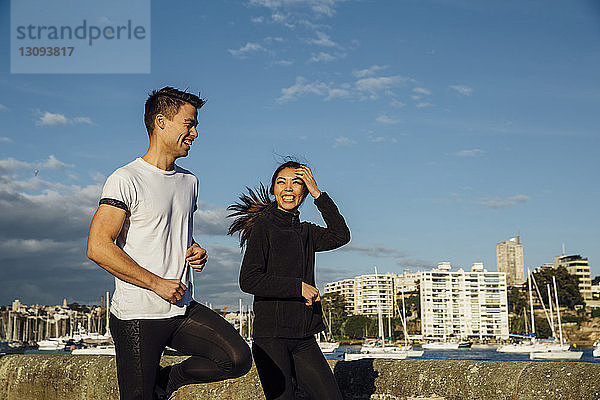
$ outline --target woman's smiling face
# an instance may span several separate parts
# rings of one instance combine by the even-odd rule
[[[305,195],[305,186],[303,180],[295,175],[295,168],[283,168],[278,174],[274,184],[273,191],[278,207],[278,209],[286,211],[293,211],[300,205]]]

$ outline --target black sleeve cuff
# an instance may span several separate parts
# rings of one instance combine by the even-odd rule
[[[318,198],[314,199],[314,201],[315,205],[319,206],[319,205],[324,203],[331,202],[331,199],[326,192],[322,191]]]
[[[110,198],[103,198],[99,201],[99,205],[105,204],[113,206],[122,209],[127,212],[129,213],[129,209],[125,203],[119,200]]]

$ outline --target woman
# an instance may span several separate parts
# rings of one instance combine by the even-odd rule
[[[320,191],[310,169],[305,165],[290,160],[278,167],[273,175],[269,192],[276,198],[272,201],[262,183],[257,193],[249,189],[250,194],[241,196],[241,203],[228,207],[236,218],[229,230],[229,234],[240,232],[240,246],[247,245],[241,268],[239,280],[241,289],[254,295],[253,357],[257,368],[266,399],[294,399],[293,378],[315,400],[343,399],[334,377],[313,335],[324,329],[319,293],[315,285],[315,252],[335,249],[350,241],[350,232],[336,206],[327,193]],[[327,224],[325,228],[306,222],[300,222],[298,209],[309,192]]]

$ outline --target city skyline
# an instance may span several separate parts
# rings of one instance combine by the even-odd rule
[[[496,244],[520,234],[526,269],[552,262],[566,244],[566,252],[588,258],[592,278],[600,274],[600,212],[595,201],[600,194],[592,173],[599,170],[600,83],[596,67],[600,62],[599,8],[594,1],[537,3],[513,1],[485,5],[475,0],[380,1],[303,0],[299,1],[231,0],[220,2],[181,1],[175,7],[153,2],[151,21],[151,74],[10,74],[10,2],[0,3],[2,29],[0,80],[0,264],[0,305],[19,299],[24,303],[91,302],[114,288],[113,277],[85,258],[85,239],[105,179],[114,170],[146,152],[147,136],[143,124],[143,104],[149,91],[168,85],[200,93],[209,101],[199,113],[199,135],[188,156],[177,161],[200,179],[198,210],[195,215],[195,238],[210,252],[206,270],[195,275],[197,300],[219,306],[250,302],[251,296],[240,293],[237,278],[242,255],[236,238],[227,236],[227,209],[247,187],[267,183],[281,156],[293,155],[312,166],[318,185],[336,201],[350,228],[353,240],[341,249],[317,255],[317,285],[322,289],[324,283],[370,273],[375,264],[381,273],[432,268],[443,261],[465,268],[478,261],[489,271],[496,270]],[[301,218],[324,224],[310,199],[301,207]]]

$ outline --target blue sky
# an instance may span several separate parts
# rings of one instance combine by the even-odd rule
[[[8,0],[0,2],[0,226],[0,305],[17,298],[26,303],[56,303],[62,301],[94,302],[114,285],[110,276],[85,258],[85,239],[103,182],[113,170],[145,152],[148,140],[143,125],[143,104],[149,91],[167,85],[199,92],[209,101],[199,114],[200,138],[180,165],[195,172],[200,180],[200,207],[195,220],[196,239],[207,247],[211,258],[204,272],[196,275],[198,300],[220,306],[250,300],[239,292],[237,277],[241,255],[236,239],[226,236],[226,209],[246,187],[268,181],[281,155],[293,155],[310,164],[320,187],[337,202],[351,229],[353,241],[342,249],[317,256],[317,284],[371,272],[375,264],[382,273],[429,268],[444,260],[465,268],[480,260],[488,270],[496,270],[495,243],[521,233],[526,267],[552,262],[564,243],[568,253],[589,257],[593,276],[600,275],[600,234],[599,189],[597,183],[600,115],[600,8],[595,1],[527,1],[405,0],[399,1],[275,0],[151,2],[151,74],[10,74],[10,16]],[[323,223],[310,200],[302,208],[302,218]]]

